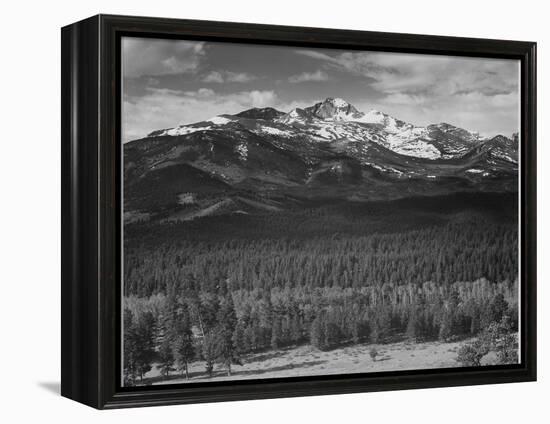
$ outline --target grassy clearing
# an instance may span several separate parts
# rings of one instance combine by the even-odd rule
[[[307,345],[292,348],[270,351],[244,356],[243,366],[233,365],[231,376],[227,376],[225,369],[219,366],[215,367],[213,377],[208,379],[205,372],[204,362],[195,362],[190,365],[190,377],[187,381],[184,376],[176,372],[167,377],[162,377],[156,367],[146,375],[143,384],[172,384],[232,380],[274,378],[339,374],[346,374],[387,371],[457,367],[461,364],[456,362],[457,352],[460,346],[469,340],[449,343],[437,342],[414,343],[402,342],[376,345],[370,344],[362,344],[340,348],[324,352]],[[369,353],[374,346],[378,353],[374,361]]]

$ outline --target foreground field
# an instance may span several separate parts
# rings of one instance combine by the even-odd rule
[[[451,343],[431,342],[414,344],[405,342],[379,345],[363,344],[345,347],[325,352],[316,349],[308,345],[244,356],[243,366],[233,365],[230,378],[222,367],[215,367],[212,379],[205,375],[204,362],[195,362],[190,365],[190,377],[187,381],[184,376],[175,372],[167,377],[162,377],[156,367],[147,375],[142,384],[174,384],[190,382],[199,382],[250,379],[291,377],[334,374],[343,374],[402,370],[456,367],[460,365],[456,362],[457,352],[461,345],[469,340]],[[378,351],[375,361],[370,357],[369,352],[373,347]]]

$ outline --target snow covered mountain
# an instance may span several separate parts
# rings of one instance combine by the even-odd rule
[[[301,199],[338,197],[353,200],[373,200],[464,191],[517,191],[518,139],[499,136],[485,140],[475,133],[444,122],[423,127],[410,124],[378,111],[361,112],[343,99],[328,98],[309,107],[284,113],[272,108],[254,108],[232,115],[222,115],[200,122],[152,132],[145,138],[124,145],[126,209],[131,219],[155,216],[178,220],[219,213],[254,213],[260,211],[275,211]]]
[[[384,113],[374,110],[364,113],[357,110],[354,106],[339,98],[329,98],[306,109],[296,109],[274,120],[286,125],[310,127],[310,134],[331,139],[359,138],[374,141],[395,152],[404,155],[429,159],[448,158],[464,153],[480,141],[479,135],[445,123],[436,124],[425,127],[420,127],[404,122]]]

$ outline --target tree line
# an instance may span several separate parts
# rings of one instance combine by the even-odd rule
[[[429,340],[451,341],[463,336],[474,336],[509,316],[511,331],[517,331],[517,282],[506,281],[496,284],[483,279],[470,283],[455,283],[444,287],[432,282],[416,285],[401,286],[390,284],[360,288],[328,287],[311,289],[303,288],[231,290],[230,284],[220,284],[216,293],[194,291],[192,283],[172,284],[167,294],[159,294],[146,298],[132,297],[125,299],[124,320],[124,374],[127,385],[140,384],[155,363],[164,378],[176,371],[189,378],[189,363],[199,360],[203,361],[205,375],[212,376],[216,364],[230,376],[233,364],[241,364],[248,354],[309,343],[321,350],[329,350],[346,344],[365,343],[385,343],[405,338],[413,342]]]
[[[233,289],[252,290],[256,289],[306,287],[332,287],[357,288],[391,283],[400,285],[415,284],[431,281],[446,285],[459,281],[472,281],[484,277],[491,281],[513,280],[517,274],[517,225],[482,222],[451,223],[441,226],[395,234],[347,235],[334,234],[303,239],[282,235],[278,238],[264,239],[217,239],[214,234],[208,241],[183,237],[154,246],[126,246],[124,273],[125,294],[146,297],[158,293],[166,293],[168,285],[175,281],[192,281],[200,291],[213,292],[220,281],[230,280]]]

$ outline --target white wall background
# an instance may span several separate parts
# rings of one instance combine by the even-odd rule
[[[157,0],[31,1],[17,0],[2,3],[0,84],[1,129],[0,136],[0,246],[1,250],[0,282],[0,421],[7,423],[22,422],[93,422],[118,423],[129,421],[137,423],[196,422],[280,423],[309,422],[335,423],[364,422],[480,423],[484,422],[515,423],[525,420],[540,422],[548,415],[549,371],[548,346],[549,323],[547,279],[550,275],[550,262],[546,257],[550,235],[548,216],[550,203],[549,188],[550,169],[542,160],[550,157],[547,120],[549,113],[548,85],[550,32],[545,2],[526,0],[512,2],[469,0],[442,1],[406,0],[366,1],[228,0],[178,1]],[[60,62],[60,27],[100,12],[104,13],[309,26],[349,29],[538,41],[539,107],[539,382],[504,385],[408,391],[180,406],[99,412],[60,397],[58,391],[60,368]]]

